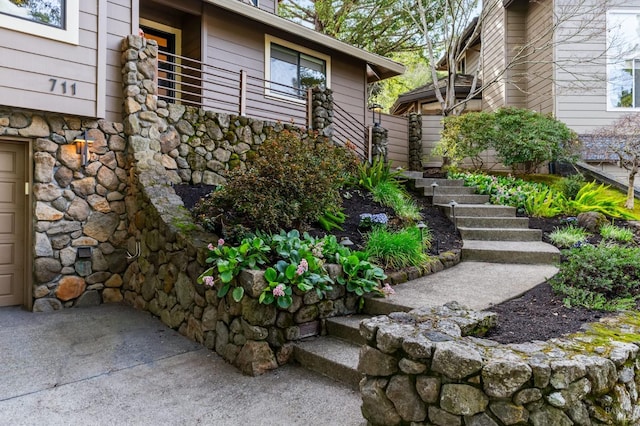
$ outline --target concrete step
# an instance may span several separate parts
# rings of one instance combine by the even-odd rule
[[[496,205],[482,204],[462,204],[455,207],[455,213],[456,217],[461,217],[459,216],[468,217],[472,216],[475,217],[516,217],[516,209],[513,207]],[[446,203],[435,203],[440,207],[442,211],[450,217],[452,216],[451,212],[451,208],[446,201]]]
[[[342,339],[329,336],[323,336],[303,340],[296,343],[294,347],[294,358],[298,363],[306,368],[331,378],[352,387],[354,390],[358,390],[360,381],[363,377],[357,370],[359,356],[360,346]]]
[[[540,241],[532,242],[493,241],[464,240],[461,255],[463,261],[473,261],[499,263],[524,264],[551,264],[558,263],[560,259],[560,251],[555,247],[551,245]]]
[[[464,186],[464,180],[460,179],[452,179],[430,178],[420,178],[418,179],[414,179],[413,186],[415,188],[427,188],[431,189],[432,184],[435,183],[440,187],[448,186],[449,187],[460,187]]]
[[[517,228],[528,229],[529,223],[529,219],[526,217],[484,217],[462,216],[456,215],[456,222],[458,227],[481,228]]]
[[[403,171],[401,175],[404,179],[414,179],[412,180],[424,178],[423,177],[424,173],[421,171]]]
[[[521,241],[525,242],[530,241],[541,241],[542,237],[542,231],[538,229],[510,228],[487,228],[465,227],[458,225],[458,230],[461,236],[464,241],[471,240],[494,241]]]
[[[362,345],[366,343],[365,339],[360,335],[359,328],[360,322],[365,319],[371,317],[368,315],[351,315],[349,316],[328,318],[326,321],[326,326],[327,334],[334,337],[340,338],[356,344]]]
[[[484,195],[472,194],[471,195],[465,194],[443,195],[436,195],[433,199],[433,204],[447,204],[452,201],[454,201],[459,204],[481,204],[488,203],[490,198],[488,195]]]
[[[450,196],[465,195],[475,195],[476,187],[460,186],[440,186],[435,188],[435,196],[442,195]],[[432,196],[434,191],[432,187],[424,187],[424,196]]]

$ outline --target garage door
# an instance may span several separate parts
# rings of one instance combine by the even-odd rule
[[[25,284],[26,210],[25,184],[26,180],[26,162],[27,144],[16,142],[0,141],[0,306],[22,305]]]

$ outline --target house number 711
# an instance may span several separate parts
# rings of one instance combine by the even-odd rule
[[[67,81],[64,81],[60,83],[60,89],[62,94],[67,94],[69,89],[70,94],[73,96],[77,95],[76,94],[76,84],[75,82],[69,85]],[[54,92],[58,83],[58,80],[54,78],[50,78],[49,80],[51,84],[50,88],[50,92]]]

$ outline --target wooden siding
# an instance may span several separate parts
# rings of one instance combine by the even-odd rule
[[[106,63],[105,118],[110,121],[117,122],[122,122],[122,80],[121,49],[122,39],[130,34],[137,34],[137,22],[133,23],[132,0],[108,0],[107,5],[106,52]],[[132,28],[135,24],[136,29]]]
[[[609,125],[626,112],[621,111],[607,111],[606,84],[606,63],[603,54],[606,50],[606,17],[604,13],[599,13],[597,18],[589,23],[590,32],[586,32],[580,37],[575,37],[567,41],[557,39],[562,37],[567,38],[572,34],[576,34],[576,28],[584,24],[584,18],[576,17],[563,23],[556,37],[558,44],[556,51],[556,60],[558,64],[554,69],[554,75],[556,82],[555,111],[556,117],[565,123],[579,134],[587,134],[600,127]],[[611,6],[612,9],[619,10],[628,9],[634,11],[640,10],[640,1],[636,0],[625,1],[621,0],[617,6]],[[568,4],[572,4],[571,0],[558,0],[556,6],[556,13]],[[588,0],[583,7],[594,7],[592,3],[598,0]]]
[[[213,7],[205,7],[206,47],[205,60],[208,64],[237,73],[244,69],[250,78],[249,91],[253,91],[247,99],[247,116],[252,110],[260,110],[268,119],[286,121],[301,110],[304,112],[304,105],[264,96],[263,83],[265,76],[265,35],[267,34],[331,57],[331,88],[334,92],[334,101],[364,125],[366,108],[365,64],[332,52],[318,45],[311,45],[264,26],[258,25],[244,18],[237,17]],[[218,98],[207,103],[207,107],[229,113],[238,113],[237,108],[233,100],[238,98],[238,90],[236,86],[224,88],[216,84],[219,80],[212,80],[204,87]],[[334,123],[338,128],[342,123]],[[301,124],[297,119],[295,124]]]
[[[440,167],[442,164],[442,157],[433,155],[432,152],[441,137],[442,125],[441,121],[444,117],[440,116],[422,115],[422,162],[424,167]]]
[[[482,56],[483,70],[483,85],[495,80],[496,82],[485,89],[483,93],[483,110],[494,110],[505,105],[505,94],[504,79],[499,76],[505,65],[505,49],[504,45],[505,25],[505,19],[501,0],[488,0],[490,13],[485,19],[483,23],[482,34],[483,52]]]
[[[401,167],[406,168],[408,164],[409,149],[408,148],[409,141],[408,134],[408,118],[405,116],[397,116],[386,114],[381,114],[381,126],[388,131],[388,159],[391,163],[393,167]],[[372,120],[368,119],[368,124]]]
[[[506,30],[505,43],[506,55],[505,64],[513,63],[512,67],[506,71],[505,100],[506,105],[514,107],[525,107],[526,103],[527,78],[526,71],[526,64],[516,59],[517,53],[526,42],[526,23],[527,3],[523,2],[515,2],[505,10],[506,16]]]
[[[276,0],[258,0],[258,7],[263,10],[268,12],[276,14]]]
[[[0,82],[1,103],[5,106],[48,111],[52,111],[89,116],[94,115],[96,108],[97,26],[97,0],[80,2],[80,22],[79,45],[73,45],[0,27]],[[56,79],[56,84],[52,91],[53,83],[50,79]],[[75,84],[75,96],[71,86]],[[66,94],[63,85],[66,81]]]
[[[543,49],[537,49],[528,56],[527,65],[527,91],[526,108],[543,113],[553,113],[553,62],[553,50],[550,46],[552,40],[552,34],[549,29],[551,22],[553,22],[552,1],[543,1],[541,2],[529,2],[526,21],[526,39],[529,41],[536,40],[536,46],[549,46]]]
[[[121,121],[121,80],[120,47],[123,37],[131,33],[131,0],[81,0],[80,5],[80,30],[79,45],[68,44],[54,40],[0,28],[0,94],[4,106],[99,118],[105,117],[113,121]],[[51,78],[56,80],[54,88]],[[71,85],[75,85],[75,94]]]

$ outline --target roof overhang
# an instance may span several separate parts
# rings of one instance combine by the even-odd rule
[[[384,57],[350,45],[301,25],[237,0],[203,0],[202,2],[219,7],[249,19],[291,34],[295,36],[321,45],[327,48],[365,62],[373,72],[367,72],[368,81],[372,82],[400,75],[406,71],[404,65]]]

